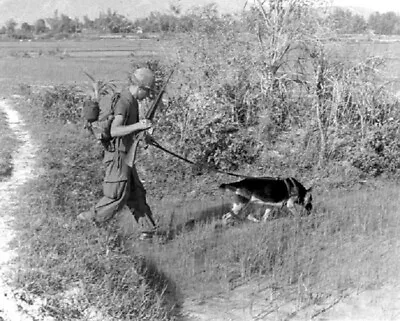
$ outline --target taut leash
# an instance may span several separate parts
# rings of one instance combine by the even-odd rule
[[[149,144],[179,159],[192,165],[198,165],[198,164],[192,161],[165,148],[155,141],[153,137],[149,136],[147,136],[147,144]],[[212,171],[231,176],[245,178],[249,178],[250,176],[232,173],[232,172],[223,171],[213,167],[207,166],[207,169]]]

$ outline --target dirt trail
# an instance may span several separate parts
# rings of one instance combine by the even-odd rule
[[[14,132],[20,142],[19,147],[13,155],[13,171],[11,177],[0,183],[0,321],[30,321],[36,318],[24,308],[22,302],[18,302],[15,298],[15,291],[9,286],[8,277],[13,268],[11,261],[16,255],[16,251],[9,248],[9,242],[12,241],[15,235],[11,227],[13,220],[13,214],[18,204],[17,192],[19,187],[35,176],[34,170],[35,166],[35,155],[39,145],[33,140],[28,131],[24,129],[25,125],[21,118],[20,114],[12,108],[10,102],[4,99],[0,99],[0,110],[6,114],[10,129]]]

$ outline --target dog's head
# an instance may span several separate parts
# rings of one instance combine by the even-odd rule
[[[303,205],[305,209],[307,212],[311,212],[312,208],[313,208],[312,201],[313,200],[311,192],[312,191],[312,187],[311,187],[307,189],[304,189],[304,193],[301,193],[304,195],[299,195],[299,204]]]

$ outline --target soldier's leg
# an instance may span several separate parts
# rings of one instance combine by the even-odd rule
[[[127,202],[128,207],[131,208],[136,221],[138,224],[140,231],[144,232],[147,231],[152,231],[156,226],[154,219],[153,214],[147,202],[146,197],[146,192],[144,187],[138,176],[137,172],[135,167],[132,166],[128,184],[129,194]]]
[[[128,169],[122,165],[121,157],[116,152],[114,159],[110,162],[107,163],[105,178],[103,182],[103,197],[98,202],[90,211],[82,213],[78,216],[78,219],[85,220],[93,220],[98,223],[102,223],[107,221],[114,217],[114,216],[123,206],[127,198],[128,186]]]

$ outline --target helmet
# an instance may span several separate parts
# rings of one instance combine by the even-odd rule
[[[136,85],[150,89],[153,87],[155,80],[154,74],[150,69],[146,68],[139,68],[134,72],[132,76],[132,80]]]

